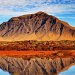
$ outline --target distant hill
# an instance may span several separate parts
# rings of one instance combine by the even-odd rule
[[[75,40],[75,28],[70,26],[68,23],[62,21],[55,17],[51,15],[46,14],[48,13],[43,12],[39,11],[41,12],[38,12],[34,14],[30,14],[17,17],[14,17],[9,20],[10,21],[5,22],[0,25],[0,41],[9,41],[7,40],[12,41],[17,41],[21,40],[19,41],[28,40],[34,40],[43,41],[58,40]]]

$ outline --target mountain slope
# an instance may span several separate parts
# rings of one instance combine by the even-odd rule
[[[3,40],[11,40],[15,41],[16,40],[21,40],[19,41],[24,40],[40,40],[44,41],[48,40],[46,41],[53,40],[75,40],[75,28],[74,28],[70,26],[65,22],[61,21],[57,18],[53,16],[47,14],[43,12],[38,12],[34,14],[25,15],[17,17],[15,17],[11,18],[8,22],[5,22],[0,25],[0,39]]]

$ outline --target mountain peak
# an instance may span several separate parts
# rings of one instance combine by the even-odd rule
[[[40,12],[36,12],[35,14],[47,14],[48,16],[48,14],[42,11],[38,11]]]
[[[18,41],[16,40],[44,40],[42,41],[48,40],[46,41],[55,40],[75,40],[75,29],[70,26],[69,25],[68,23],[64,22],[53,16],[47,14],[47,13],[40,11],[34,14],[30,14],[17,17],[15,17],[11,18],[8,22],[2,23],[0,26],[0,37],[6,39],[4,38],[8,38],[8,40],[10,36],[10,39]]]

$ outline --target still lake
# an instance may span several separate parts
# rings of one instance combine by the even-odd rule
[[[59,73],[58,75],[75,75],[75,65],[72,65],[72,66],[68,68],[68,69],[64,71]]]
[[[8,72],[4,71],[1,69],[0,70],[0,75],[12,75]]]

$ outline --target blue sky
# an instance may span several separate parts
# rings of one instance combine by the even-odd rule
[[[0,23],[7,21],[12,17],[17,16],[28,14],[35,13],[35,12],[42,11],[54,16],[58,17],[59,19],[67,22],[71,25],[75,27],[75,0],[0,0]]]

